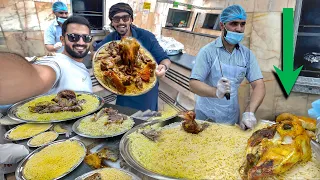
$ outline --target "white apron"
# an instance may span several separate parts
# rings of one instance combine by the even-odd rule
[[[196,109],[196,118],[199,119],[212,121],[217,123],[234,124],[239,121],[239,114],[240,112],[238,100],[238,89],[245,76],[246,72],[246,67],[234,66],[224,64],[220,62],[222,71],[224,77],[230,80],[231,86],[230,100],[228,100],[224,97],[223,99],[214,98],[197,96]],[[218,80],[222,77],[220,70],[219,59],[218,60],[219,55],[219,51],[217,49],[217,56],[211,68],[210,81],[214,83],[216,88]],[[246,62],[242,51],[241,50],[242,59],[246,65]]]

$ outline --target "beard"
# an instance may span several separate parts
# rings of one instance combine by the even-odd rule
[[[130,28],[130,25],[125,24],[121,24],[119,25],[115,27],[114,27],[118,33],[122,36],[126,35],[127,31],[128,33],[128,28]]]
[[[88,54],[89,50],[88,46],[86,45],[79,45],[75,44],[71,46],[73,47],[72,48],[69,46],[65,46],[65,49],[68,54],[72,57],[77,58],[83,58]],[[82,51],[77,52],[77,50],[73,50],[76,48],[74,47],[84,47],[84,50]]]

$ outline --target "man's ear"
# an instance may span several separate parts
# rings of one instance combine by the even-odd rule
[[[60,36],[60,40],[63,46],[65,46],[65,37],[64,36]]]

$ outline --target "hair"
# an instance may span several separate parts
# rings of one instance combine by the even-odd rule
[[[91,27],[90,29],[90,24],[88,20],[85,18],[81,16],[70,16],[62,25],[62,36],[64,36],[67,30],[67,28],[68,24],[75,23],[75,24],[79,24],[87,26],[89,29],[90,31]]]

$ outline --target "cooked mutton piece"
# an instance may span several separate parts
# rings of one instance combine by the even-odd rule
[[[157,131],[153,129],[149,130],[145,130],[141,131],[141,135],[142,134],[146,137],[152,141],[156,141],[159,137],[160,135],[160,131]]]
[[[141,77],[135,77],[134,80],[135,84],[138,89],[142,89],[143,87],[143,85]]]
[[[195,120],[195,113],[192,111],[188,111],[186,112],[182,112],[178,114],[178,118],[179,117],[183,119],[182,126],[185,131],[189,133],[196,134],[200,133],[201,132],[206,129],[209,125],[208,123],[204,123],[201,125],[198,124]]]
[[[130,66],[129,67],[127,70],[127,71],[130,75],[132,73],[135,66],[138,52],[140,48],[140,44],[137,41],[137,40],[130,38],[122,38],[119,44],[119,51],[121,55],[122,60],[122,64]]]
[[[119,158],[119,151],[115,150],[112,150],[106,147],[103,148],[103,149],[98,152],[99,159],[100,158],[102,158],[107,160],[111,160],[112,162],[116,162]]]
[[[126,92],[126,88],[123,84],[120,79],[115,72],[111,71],[105,71],[103,74],[104,80],[108,82],[108,83],[116,88],[119,92],[124,94]]]
[[[118,115],[118,111],[110,107],[111,108],[103,108],[96,114],[94,114],[94,117],[90,120],[95,121],[96,121],[103,116],[108,116],[108,122],[106,122],[106,124],[115,123],[121,123],[128,118],[127,117],[127,116],[119,114]]]

